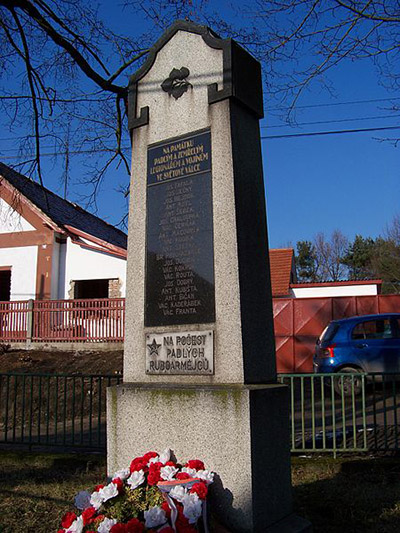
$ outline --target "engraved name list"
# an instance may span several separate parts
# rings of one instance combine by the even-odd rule
[[[211,176],[211,145],[210,130],[195,133],[148,147],[147,202],[147,245],[145,326],[204,323],[215,322],[212,207]]]

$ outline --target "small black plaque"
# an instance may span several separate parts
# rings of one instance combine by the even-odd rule
[[[145,327],[157,326],[215,322],[215,312],[212,204],[211,169],[211,136],[208,130],[195,133],[149,147],[148,152],[147,191],[147,227]]]

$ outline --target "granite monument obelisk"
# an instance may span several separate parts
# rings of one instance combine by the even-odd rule
[[[153,46],[145,63],[131,78],[129,88],[129,122],[133,150],[128,245],[127,298],[124,359],[124,384],[108,389],[108,469],[112,472],[128,464],[132,458],[150,449],[162,450],[169,445],[180,458],[200,457],[220,475],[220,485],[214,488],[210,505],[220,521],[232,531],[305,531],[307,524],[292,514],[287,388],[277,384],[264,189],[259,128],[259,119],[264,115],[260,64],[233,40],[220,38],[208,28],[178,20]]]

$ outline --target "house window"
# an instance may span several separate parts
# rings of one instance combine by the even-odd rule
[[[109,279],[96,279],[94,280],[78,280],[74,282],[74,299],[92,299],[109,298]]]
[[[0,267],[0,301],[10,301],[11,287],[11,269],[9,268],[4,268]]]

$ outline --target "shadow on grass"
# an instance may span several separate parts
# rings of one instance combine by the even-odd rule
[[[102,456],[89,455],[69,456],[62,455],[32,454],[31,457],[28,453],[22,454],[6,453],[8,454],[0,454],[0,482],[9,488],[18,485],[37,483],[42,484],[54,482],[67,482],[74,479],[79,475],[89,473],[100,468],[105,468],[105,458]]]
[[[0,533],[14,533],[18,531],[31,531],[37,533],[52,531],[57,531],[61,517],[67,510],[73,510],[73,503],[74,497],[79,490],[86,489],[91,490],[96,484],[105,480],[105,458],[101,456],[89,455],[85,456],[18,453],[0,453]]]
[[[391,458],[371,459],[336,461],[308,459],[294,462],[292,470],[294,489],[294,498],[296,513],[306,518],[312,522],[315,533],[362,533],[366,532],[395,533],[400,532],[400,460]]]

